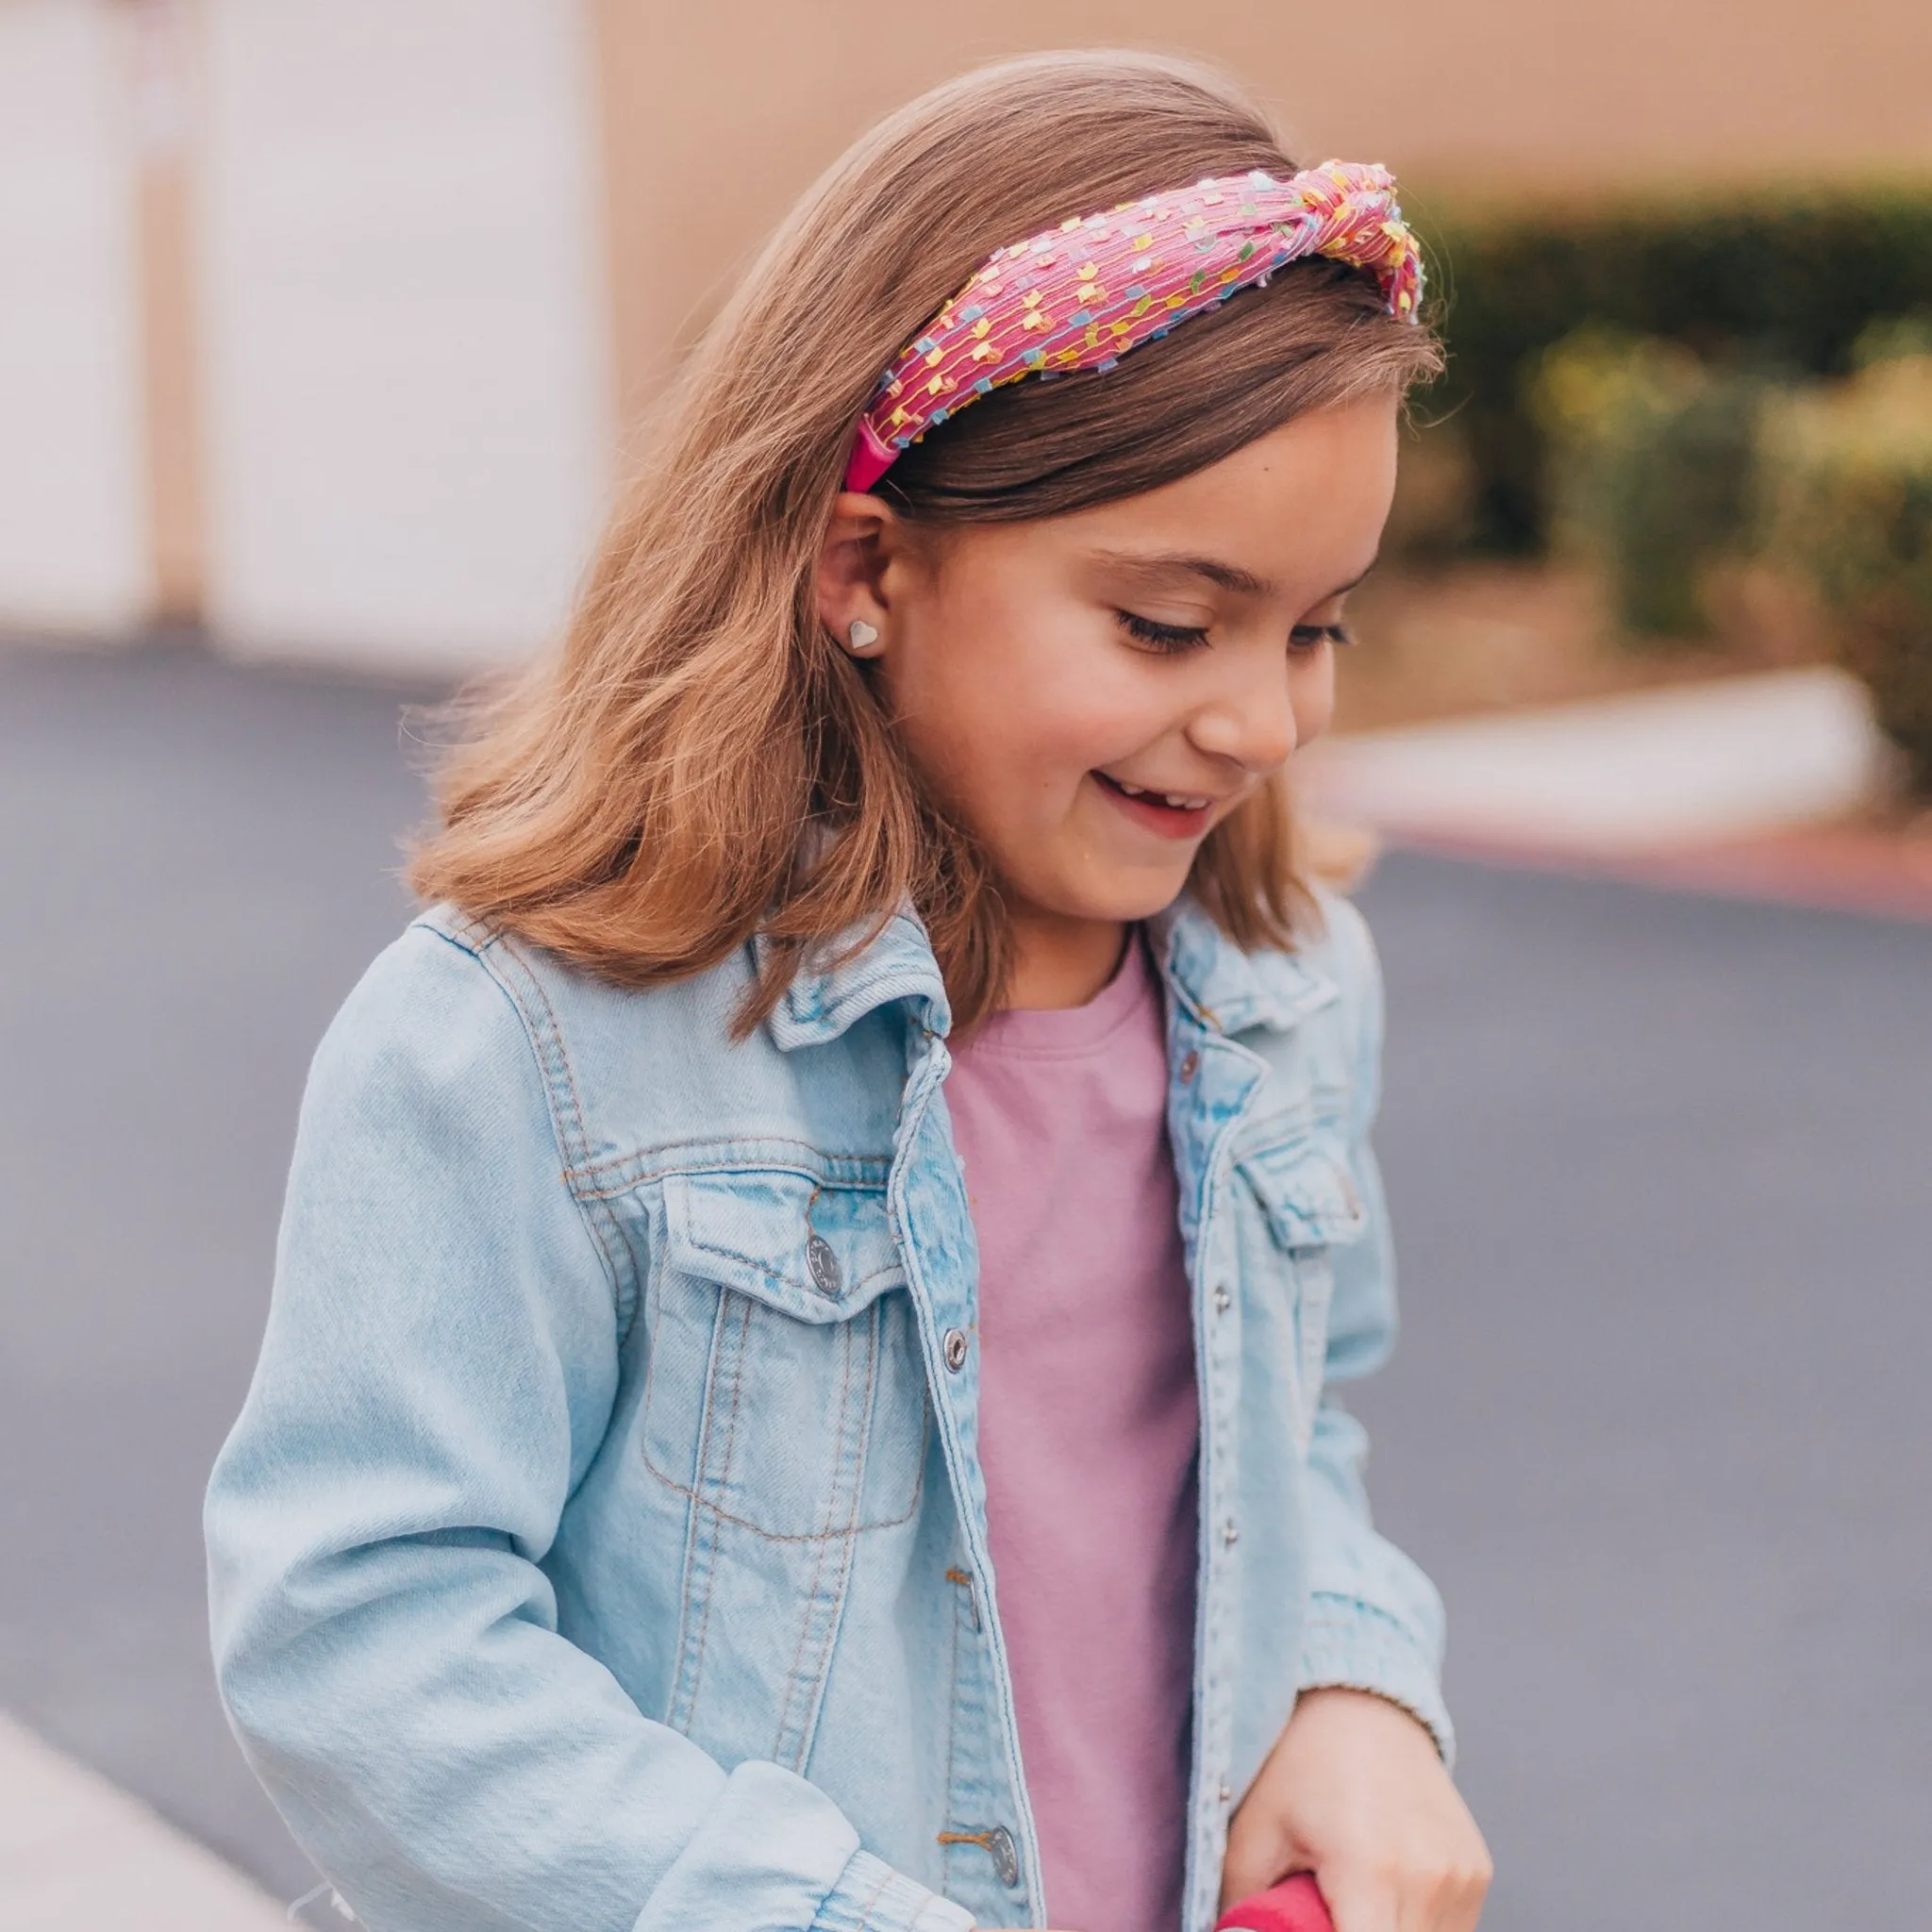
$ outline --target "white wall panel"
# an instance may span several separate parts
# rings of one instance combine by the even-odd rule
[[[110,0],[0,0],[0,624],[96,632],[124,630],[145,614],[151,594],[142,394],[135,176],[116,23]]]
[[[232,648],[382,667],[458,667],[523,654],[559,625],[602,512],[614,438],[589,25],[576,0],[207,0],[202,291],[209,500],[209,617]]]

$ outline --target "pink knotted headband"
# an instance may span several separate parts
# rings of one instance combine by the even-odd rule
[[[889,368],[860,422],[843,487],[870,490],[908,445],[991,390],[1031,375],[1111,368],[1119,357],[1301,258],[1320,254],[1374,274],[1391,316],[1417,321],[1423,277],[1419,249],[1394,198],[1394,179],[1383,166],[1329,161],[1282,182],[1262,172],[1207,179],[1190,189],[1144,197],[994,251]]]

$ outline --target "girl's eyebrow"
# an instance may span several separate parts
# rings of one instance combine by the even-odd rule
[[[1277,594],[1277,585],[1241,567],[1207,556],[1179,553],[1143,553],[1102,551],[1094,553],[1095,561],[1151,581],[1170,581],[1178,577],[1198,577],[1236,595],[1266,599]],[[1323,603],[1341,595],[1360,583],[1374,568],[1377,559],[1372,558],[1361,573],[1328,592]]]
[[[1208,557],[1178,553],[1146,553],[1102,551],[1095,553],[1096,561],[1152,582],[1190,576],[1201,578],[1231,593],[1258,598],[1272,595],[1276,588],[1270,582],[1239,566]]]

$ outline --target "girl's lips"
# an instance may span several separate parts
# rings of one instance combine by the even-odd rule
[[[1163,837],[1179,841],[1198,839],[1211,827],[1215,808],[1212,801],[1191,808],[1167,805],[1161,796],[1153,792],[1128,793],[1118,781],[1096,770],[1091,775],[1097,780],[1103,795],[1137,824]]]

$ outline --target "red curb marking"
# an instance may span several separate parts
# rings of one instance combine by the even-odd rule
[[[1932,922],[1932,839],[1902,836],[1866,827],[1828,826],[1646,851],[1618,851],[1384,827],[1381,835],[1389,844],[1446,856],[1548,871],[1613,877],[1671,890],[1856,911],[1914,922]]]

